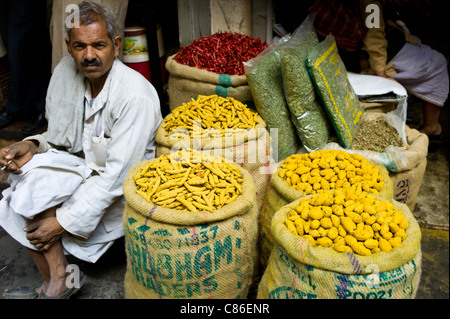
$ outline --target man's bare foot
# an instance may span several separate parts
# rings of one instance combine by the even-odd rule
[[[73,295],[79,291],[86,281],[86,276],[81,272],[77,275],[80,277],[76,279],[73,277],[77,273],[72,273],[62,279],[60,278],[54,281],[50,280],[49,286],[45,292],[43,291],[41,292],[40,299],[69,299]],[[69,283],[66,281],[69,279]],[[75,280],[74,282],[71,280]]]
[[[65,268],[66,264],[60,264],[62,265],[58,265],[56,271],[50,274],[50,278],[49,282],[45,291],[45,295],[49,297],[55,297],[59,296],[67,290],[68,288],[66,284],[66,279],[68,275]]]
[[[35,289],[35,290],[38,295],[38,299],[41,293],[46,291],[48,284],[48,282],[43,282],[42,285],[36,288]]]
[[[431,126],[425,126],[421,128],[420,127],[420,132],[427,135],[428,136],[436,136],[441,134],[442,132],[442,128],[439,122],[435,125]]]
[[[45,295],[49,297],[57,297],[64,293],[68,288],[66,285],[65,281],[65,277],[64,279],[56,280],[51,280],[49,285],[45,291]]]

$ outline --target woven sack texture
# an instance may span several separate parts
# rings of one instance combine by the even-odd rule
[[[388,201],[394,204],[395,208],[403,211],[405,217],[409,222],[409,226],[406,232],[407,237],[399,248],[395,248],[388,253],[380,252],[367,256],[362,256],[351,253],[338,253],[332,248],[316,248],[311,246],[309,242],[301,237],[291,234],[284,223],[290,210],[299,203],[300,199],[283,207],[274,215],[271,227],[275,240],[275,244],[270,256],[267,267],[259,284],[257,298],[268,299],[368,299],[407,299],[415,297],[420,280],[422,255],[420,246],[421,238],[421,232],[418,224],[407,205],[398,202],[392,199]]]
[[[124,195],[127,202],[123,216],[123,224],[125,236],[127,263],[124,285],[126,298],[135,299],[223,299],[246,298],[249,289],[257,284],[258,242],[258,213],[256,209],[254,185],[252,178],[245,169],[240,168],[244,181],[242,185],[243,192],[236,200],[212,213],[204,211],[194,212],[163,208],[147,201],[137,193],[133,177],[149,161],[145,161],[135,165],[130,171],[124,184]]]

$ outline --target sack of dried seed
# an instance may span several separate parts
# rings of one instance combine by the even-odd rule
[[[308,73],[305,62],[309,51],[318,43],[318,39],[312,24],[308,16],[294,32],[291,39],[281,49],[281,67],[283,82],[284,92],[289,110],[298,135],[304,147],[309,151],[314,151],[319,149],[327,143],[333,131],[332,127],[325,110]]]
[[[291,155],[297,152],[301,145],[291,118],[291,114],[288,108],[283,88],[283,82],[280,61],[280,50],[290,38],[290,36],[283,37],[278,45],[271,45],[256,57],[244,63],[245,72],[253,98],[255,106],[259,114],[265,122],[267,130],[274,129],[278,129],[278,160],[282,160]]]
[[[346,68],[342,60],[339,55],[335,40],[333,36],[329,35],[309,52],[306,61],[308,71],[319,95],[324,104],[325,108],[341,144],[345,148],[349,148],[352,142],[354,133],[364,113],[358,98],[349,82]]]

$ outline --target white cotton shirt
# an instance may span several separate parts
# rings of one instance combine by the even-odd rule
[[[63,247],[71,254],[81,259],[95,262],[106,250],[113,240],[123,236],[122,217],[124,206],[123,183],[131,167],[137,163],[155,157],[155,133],[162,120],[159,98],[155,89],[143,76],[116,59],[109,73],[103,88],[91,105],[90,84],[86,81],[84,122],[82,140],[85,164],[93,173],[56,212],[58,221],[67,232],[63,238]],[[39,143],[38,152],[45,152],[52,147],[46,140],[45,133],[26,138],[37,140]]]
[[[154,137],[157,129],[162,120],[159,101],[156,91],[144,77],[116,59],[102,90],[90,106],[90,84],[86,84],[85,105],[85,118],[82,142],[86,165],[99,174],[92,177],[93,181],[85,184],[73,195],[76,199],[66,201],[57,211],[57,218],[61,225],[72,234],[85,239],[91,237],[94,231],[101,222],[106,233],[119,229],[123,236],[122,215],[124,206],[122,186],[130,168],[140,161],[154,157],[155,149]],[[103,148],[105,161],[104,165],[98,160],[99,154],[94,153],[95,143],[91,139],[101,137],[102,130],[107,141],[107,147]]]

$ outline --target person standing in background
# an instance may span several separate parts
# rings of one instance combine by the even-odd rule
[[[368,74],[392,78],[401,84],[413,95],[423,101],[423,125],[419,128],[420,132],[427,135],[430,140],[440,139],[442,130],[439,120],[441,111],[447,99],[449,91],[449,79],[447,61],[445,56],[424,43],[416,36],[411,34],[399,13],[402,6],[397,3],[416,5],[415,1],[402,1],[388,0],[384,1],[362,0],[360,1],[364,22],[367,18],[370,10],[364,9],[371,5],[375,5],[380,11],[380,27],[369,28],[363,40],[363,50],[367,52],[370,69]],[[393,74],[388,74],[389,67],[394,70]]]
[[[31,120],[22,129],[23,133],[27,135],[35,134],[46,126],[45,111],[45,96],[50,77],[51,65],[51,45],[47,25],[47,0],[0,0],[0,34],[7,51],[11,74],[11,91],[4,109],[0,114],[0,129],[18,121]]]
[[[349,71],[358,72],[394,79],[406,88],[409,93],[423,101],[423,126],[419,128],[420,132],[427,135],[429,139],[440,139],[442,130],[439,120],[441,110],[447,100],[449,91],[449,80],[447,60],[443,54],[422,43],[420,39],[410,33],[399,13],[400,5],[417,5],[416,1],[408,0],[401,1],[397,0],[316,0],[309,9],[309,13],[315,17],[314,26],[318,35],[324,37],[331,33],[335,37],[341,58]],[[366,22],[372,20],[376,15],[378,23],[369,26]],[[355,69],[355,64],[360,64]]]

